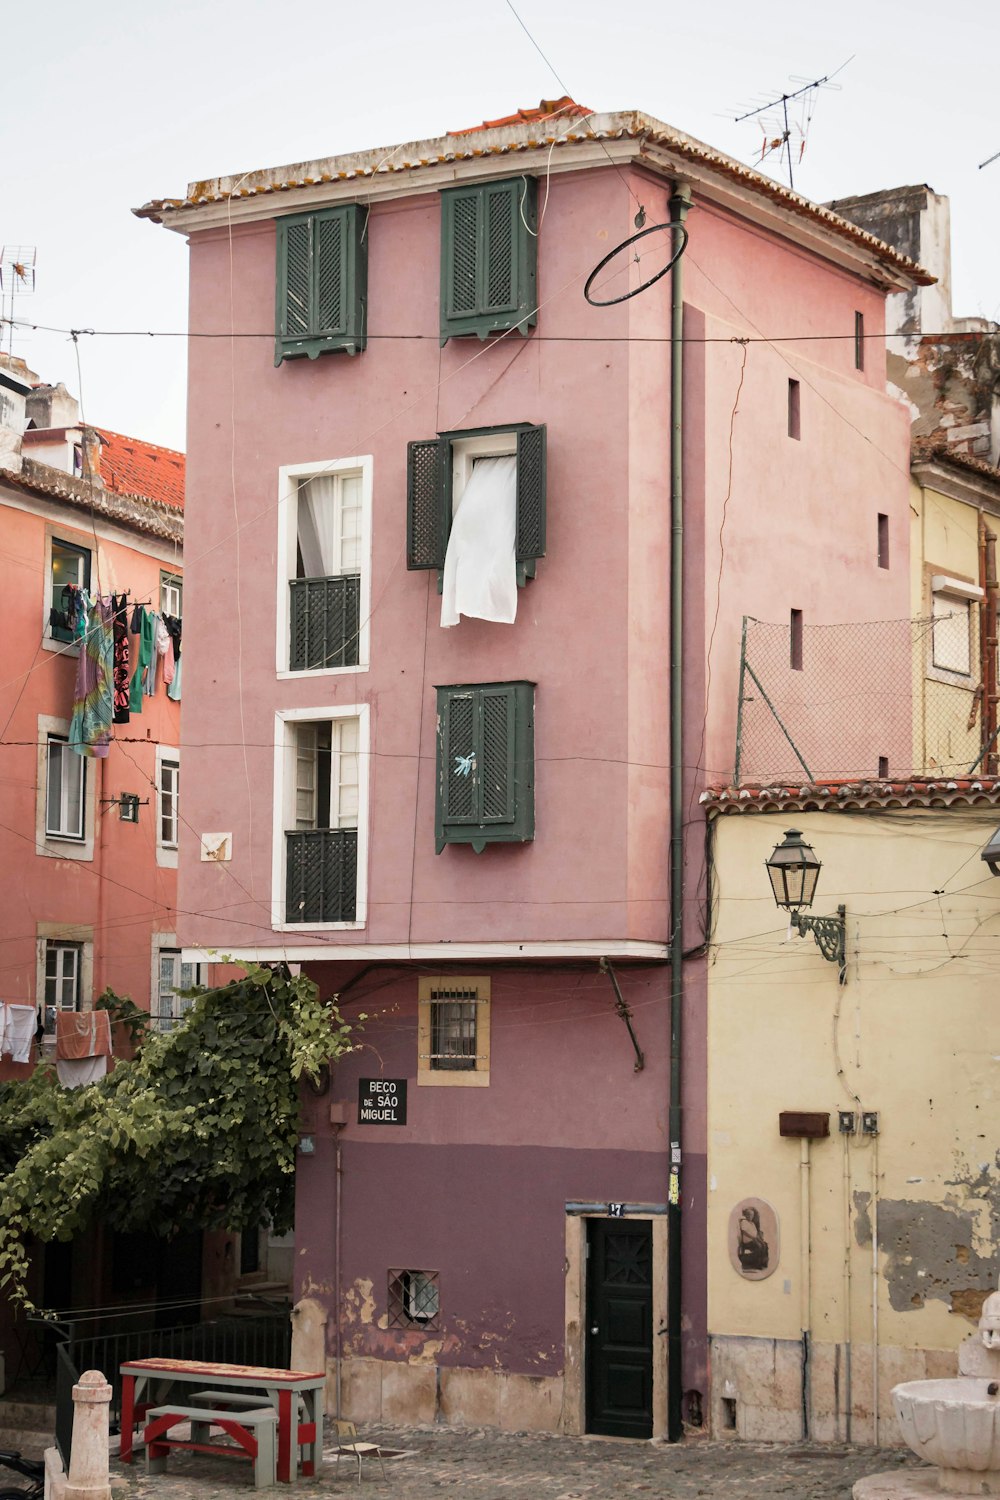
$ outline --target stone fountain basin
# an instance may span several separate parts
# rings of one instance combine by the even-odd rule
[[[990,1395],[987,1388],[992,1383],[986,1378],[963,1377],[952,1379],[912,1381],[898,1385],[890,1392],[903,1437],[910,1448],[926,1461],[951,1474],[995,1472],[1000,1480],[1000,1394]],[[991,1487],[971,1493],[1000,1492]]]

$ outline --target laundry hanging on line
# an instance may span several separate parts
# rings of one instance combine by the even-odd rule
[[[114,612],[112,598],[96,598],[91,607],[79,655],[69,739],[70,748],[78,754],[102,758],[107,756],[111,738],[114,707]]]
[[[37,1028],[37,1012],[34,1004],[2,1001],[0,1005],[0,1057],[9,1054],[14,1062],[26,1063],[31,1061],[31,1046]]]

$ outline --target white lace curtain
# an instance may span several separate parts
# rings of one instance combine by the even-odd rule
[[[441,618],[441,626],[457,626],[461,615],[504,623],[514,622],[517,603],[516,564],[515,560],[517,459],[513,456],[478,459],[454,514],[444,565]]]

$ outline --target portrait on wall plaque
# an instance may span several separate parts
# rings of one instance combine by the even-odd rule
[[[772,1205],[760,1198],[749,1197],[739,1201],[730,1214],[728,1239],[730,1259],[734,1269],[746,1280],[762,1280],[773,1274],[779,1262],[779,1231],[777,1215]]]

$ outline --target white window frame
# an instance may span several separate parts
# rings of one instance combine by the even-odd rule
[[[52,589],[53,545],[54,541],[88,553],[90,558],[92,580],[97,560],[97,549],[93,538],[69,528],[48,524],[45,531],[44,580],[42,629],[41,645],[43,649],[60,654],[78,656],[80,648],[79,641],[63,642],[53,637],[50,619]]]
[[[507,431],[501,430],[482,434],[468,438],[452,438],[451,443],[452,483],[452,515],[456,511],[464,490],[472,475],[475,460],[479,458],[491,458],[517,455],[518,443],[518,430]]]
[[[170,1030],[189,1007],[190,1002],[182,1002],[175,992],[180,988],[189,988],[206,982],[204,970],[206,966],[199,961],[186,960],[174,933],[154,932],[152,936],[152,957],[149,1012],[154,1029],[161,1031]],[[174,973],[178,982],[172,987],[173,1002],[170,1015],[164,1016],[161,1011],[163,993],[161,981],[161,966],[164,959],[169,957],[173,962]],[[183,982],[182,970],[186,963],[193,971],[189,985]]]
[[[156,751],[156,864],[162,867],[177,868],[180,831],[179,800],[180,752],[174,747],[158,745]],[[175,766],[177,778],[173,794],[173,820],[177,837],[174,842],[165,841],[163,837],[164,791],[164,774],[167,766]]]
[[[47,801],[49,761],[49,745],[52,740],[68,742],[71,721],[49,715],[37,715],[35,854],[47,857],[63,859],[93,860],[95,835],[95,787],[97,778],[86,774],[86,757],[79,757],[83,763],[83,831],[81,837],[48,831]]]
[[[183,580],[181,575],[160,569],[160,605],[161,613],[181,619],[183,611]],[[176,596],[176,608],[169,607],[172,594]]]
[[[71,750],[67,736],[48,733],[46,740],[45,839],[57,839],[81,843],[85,840],[86,820],[86,758]],[[53,783],[53,765],[58,764],[58,827],[50,826],[49,813]],[[78,778],[78,818],[75,826],[70,828],[70,783],[74,777]]]
[[[84,1013],[93,1010],[94,960],[93,927],[87,925],[73,925],[61,923],[39,922],[36,927],[36,1005],[43,1023],[46,1018],[46,996],[47,956],[50,943],[77,947],[79,954],[77,988],[79,1012]],[[54,1028],[47,1033],[49,1040],[53,1038]]]
[[[977,675],[975,644],[975,632],[978,622],[972,606],[984,597],[984,590],[972,582],[942,574],[933,574],[930,579],[931,593],[931,623],[928,657],[928,676],[935,680],[970,687]],[[953,614],[966,621],[967,656],[965,666],[954,666],[937,660],[938,639],[937,634],[938,605],[943,606],[943,615]]]
[[[372,541],[373,456],[365,455],[340,459],[282,466],[279,470],[277,557],[277,597],[276,674],[279,679],[299,679],[353,674],[368,670],[370,663],[370,638]],[[292,671],[289,666],[290,610],[290,582],[296,574],[298,483],[302,478],[358,475],[361,479],[360,541],[359,545],[360,577],[358,660],[357,665]]]
[[[271,924],[272,930],[310,932],[334,930],[355,930],[365,927],[367,920],[367,871],[368,863],[371,712],[368,704],[328,705],[279,711],[275,716],[274,735],[274,778],[273,782]],[[358,719],[358,819],[356,915],[352,922],[308,923],[290,923],[284,920],[286,857],[285,833],[295,829],[295,793],[297,778],[297,740],[294,727],[300,722]]]

